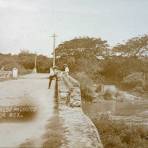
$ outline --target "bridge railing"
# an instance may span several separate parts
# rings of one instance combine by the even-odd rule
[[[75,79],[69,75],[67,75],[67,79],[74,85],[72,86],[79,87],[80,87],[80,83]]]
[[[78,81],[73,78],[69,75],[63,74],[62,78],[66,85],[69,90],[68,98],[69,102],[69,105],[72,107],[81,107],[81,98],[80,85]]]
[[[12,77],[12,71],[6,71],[0,70],[0,79],[8,79]]]
[[[83,131],[85,131],[84,133],[82,132],[83,137],[85,140],[84,136],[89,142],[89,140],[91,136],[90,144],[91,145],[87,147],[98,148],[103,148],[103,146],[101,142],[99,134],[95,126],[92,122],[84,113],[82,109],[81,98],[80,83],[75,79],[69,75],[62,73],[59,80],[60,80],[59,83],[60,83],[59,88],[60,89],[62,90],[62,88],[64,84],[64,88],[63,90],[65,90],[66,98],[63,94],[62,95],[63,91],[59,91],[60,92],[59,94],[63,105],[63,102],[66,102],[66,105],[70,108],[66,108],[67,111],[68,109],[69,114],[72,115],[72,117],[68,120],[72,122],[73,127],[78,127],[83,126]],[[87,144],[83,143],[83,146],[81,143],[81,147],[86,147]],[[81,122],[77,122],[79,121],[74,119],[78,119],[74,117],[77,116],[80,121],[81,119]],[[67,93],[67,89],[68,91],[70,93]],[[75,112],[75,114],[71,114],[74,112]],[[71,118],[75,118],[71,120]],[[64,100],[65,98],[66,100],[66,101]],[[87,137],[88,137],[89,137],[88,140]],[[79,141],[76,142],[79,143]]]

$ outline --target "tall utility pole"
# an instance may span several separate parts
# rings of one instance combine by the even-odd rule
[[[35,55],[34,66],[34,73],[38,72],[37,71],[37,53],[35,51]]]
[[[37,73],[37,53],[35,56],[35,70]]]
[[[53,67],[55,67],[56,63],[56,55],[55,48],[56,44],[55,46],[56,42],[56,39],[57,35],[55,33],[51,36],[49,36],[53,38]]]

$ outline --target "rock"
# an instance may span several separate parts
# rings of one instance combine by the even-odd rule
[[[139,86],[136,86],[133,90],[133,91],[141,93],[144,93],[143,87]]]
[[[91,102],[96,103],[97,103],[97,100],[95,99]]]
[[[73,107],[81,107],[81,101],[72,101],[71,103],[70,101],[70,106]]]
[[[99,113],[99,120],[112,120],[112,116],[110,111],[106,111],[108,112],[103,112]]]
[[[60,98],[63,99],[67,99],[69,95],[70,94],[66,92],[62,92],[61,94],[60,92]]]
[[[121,102],[126,101],[133,101],[141,99],[140,98],[136,96],[129,94],[128,93],[123,91],[119,91],[117,95],[117,101],[123,101]]]
[[[117,93],[118,89],[115,85],[104,85],[104,92],[108,92],[112,94],[113,95],[115,95]]]

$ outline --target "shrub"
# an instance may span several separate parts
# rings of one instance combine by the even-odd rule
[[[106,119],[102,120],[99,120],[93,119],[93,121],[97,128],[100,134],[102,142],[103,142],[104,148],[147,148],[148,146],[148,139],[147,141],[148,133],[148,129],[147,129],[141,125],[129,125],[123,122],[119,122],[111,121]]]
[[[26,74],[32,72],[33,69],[35,64],[35,54],[31,53],[25,51],[24,53],[24,51],[22,52],[21,53],[17,55],[5,54],[0,54],[0,68],[3,67],[4,67],[4,70],[12,70],[13,67],[18,68],[19,74]],[[52,63],[51,59],[48,58],[48,57],[40,55],[38,55],[37,58],[37,71],[40,72],[48,72],[50,67],[51,67]]]
[[[92,101],[93,99],[93,92],[92,87],[93,83],[91,79],[87,76],[87,74],[83,72],[80,72],[75,75],[76,79],[80,82],[81,88],[80,86],[81,90],[81,95],[84,100],[88,101]]]
[[[129,89],[137,87],[143,87],[144,83],[143,73],[139,72],[135,72],[137,73],[133,73],[127,76],[123,79],[122,84],[125,88]]]
[[[81,86],[81,95],[84,100],[88,101],[92,101],[93,100],[93,96],[92,93],[93,95],[91,88],[87,86],[84,88],[85,87],[82,88]]]

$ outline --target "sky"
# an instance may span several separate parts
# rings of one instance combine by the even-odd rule
[[[5,53],[18,53],[22,49],[27,49],[33,52],[41,53],[46,55],[50,55],[52,51],[52,38],[50,37],[54,32],[57,34],[56,45],[57,45],[67,40],[73,39],[74,37],[85,36],[96,37],[100,37],[105,40],[112,46],[120,42],[122,42],[134,37],[148,33],[148,0],[0,0],[0,52]]]

